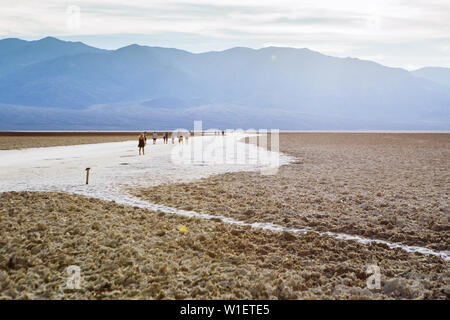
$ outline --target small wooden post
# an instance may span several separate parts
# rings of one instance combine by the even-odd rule
[[[86,184],[88,184],[89,180],[89,172],[90,168],[86,168]]]

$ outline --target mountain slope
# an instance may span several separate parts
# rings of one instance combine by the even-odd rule
[[[64,41],[51,37],[47,37],[42,39],[34,41],[26,41],[12,38],[0,40],[0,77],[19,70],[24,67],[32,64],[52,59],[66,55],[70,55],[84,53],[95,53],[104,52],[107,50],[104,50],[88,46],[80,42],[72,42]]]
[[[389,68],[373,62],[350,58],[339,58],[327,56],[307,49],[269,47],[257,50],[246,48],[233,48],[225,51],[196,54],[176,49],[131,45],[112,51],[102,50],[74,43],[68,43],[52,38],[41,39],[39,46],[15,39],[0,40],[0,60],[9,61],[14,52],[25,50],[28,54],[22,54],[19,60],[28,62],[22,65],[16,64],[15,71],[0,78],[0,101],[3,105],[3,116],[8,117],[8,108],[18,110],[19,106],[46,107],[46,114],[53,112],[66,121],[63,110],[72,109],[71,116],[97,118],[97,111],[107,112],[117,122],[116,126],[137,124],[142,119],[152,120],[151,116],[161,112],[161,121],[169,112],[176,112],[177,116],[170,115],[174,127],[194,115],[199,119],[206,119],[215,125],[231,123],[244,127],[254,126],[260,123],[271,123],[271,127],[290,129],[315,128],[352,128],[365,129],[357,126],[364,124],[368,128],[397,128],[450,128],[450,91],[440,83],[429,80],[400,68]],[[127,107],[140,116],[138,120],[128,111]],[[59,51],[51,49],[55,46],[65,48]]]
[[[189,85],[188,76],[181,71],[170,66],[161,64],[154,53],[143,50],[136,51],[131,47],[126,47],[113,52],[101,53],[85,53],[76,55],[64,56],[51,60],[33,64],[0,80],[0,102],[25,105],[70,108],[81,108],[94,104],[127,100],[141,99],[151,97],[161,92],[172,92],[180,95]]]
[[[424,78],[435,82],[444,86],[446,86],[450,87],[450,68],[438,67],[426,67],[413,71],[412,70],[412,74],[418,77]]]

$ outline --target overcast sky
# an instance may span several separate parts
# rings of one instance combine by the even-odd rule
[[[450,67],[450,0],[274,0],[270,1],[264,0],[125,0],[68,1],[62,0],[0,0],[0,38],[17,37],[28,40],[38,39],[48,36],[54,36],[65,40],[80,41],[101,48],[113,49],[133,43],[156,46],[174,47],[194,52],[222,50],[237,46],[257,48],[269,46],[284,46],[306,48],[334,56],[345,57],[349,56],[376,61],[385,65],[413,69],[425,66],[441,66]]]

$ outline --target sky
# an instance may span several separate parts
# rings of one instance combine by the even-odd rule
[[[250,47],[256,49],[269,46],[307,48],[329,55],[341,57],[353,57],[375,61],[384,65],[411,70],[427,66],[450,67],[450,0],[242,0],[126,0],[83,0],[77,1],[55,0],[0,0],[0,39],[15,37],[27,40],[35,40],[48,36],[71,41],[80,41],[93,46],[108,49],[114,49],[134,43],[142,45],[172,47],[194,52],[219,51],[238,46]]]

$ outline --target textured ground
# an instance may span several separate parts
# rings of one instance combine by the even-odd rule
[[[265,221],[285,226],[324,231],[331,231],[357,235],[410,245],[422,246],[439,251],[450,250],[449,198],[450,188],[450,134],[391,134],[327,133],[280,134],[280,150],[298,158],[295,163],[281,167],[276,175],[262,175],[258,173],[233,173],[214,176],[191,183],[164,185],[148,189],[134,190],[135,194],[144,199],[169,206],[211,214],[227,216],[250,222]],[[172,190],[178,190],[175,197]]]
[[[9,192],[0,194],[0,299],[71,299],[75,298],[100,299],[152,299],[215,298],[254,299],[362,299],[413,298],[450,299],[449,266],[442,259],[388,249],[382,245],[363,245],[350,241],[343,241],[310,233],[299,236],[229,225],[216,221],[180,217],[64,193]],[[376,263],[381,269],[381,290],[366,289],[366,267]],[[65,289],[68,265],[78,265],[81,269],[81,290]],[[185,225],[188,231],[183,234],[178,230]]]
[[[131,140],[135,139],[137,142],[138,134],[126,134],[122,133],[114,134],[97,134],[69,133],[46,133],[42,134],[36,133],[29,133],[25,134],[21,133],[0,133],[0,150],[4,150],[28,148],[48,147],[72,145],[87,144],[111,142],[115,142]]]
[[[216,221],[180,217],[75,195],[42,192],[0,193],[0,299],[71,299],[76,298],[99,299],[210,299],[215,298],[258,299],[450,299],[450,271],[448,263],[437,257],[406,253],[399,249],[391,250],[382,245],[365,245],[317,235],[313,232],[299,236],[229,225]],[[263,176],[258,173],[238,173],[219,175],[193,183],[162,186],[134,191],[142,198],[174,207],[227,216],[246,221],[265,221],[287,226],[354,234],[440,250],[449,250],[450,134],[281,134],[281,150],[298,158],[295,163],[282,167],[276,175]],[[18,140],[0,136],[0,149],[6,149],[129,140],[130,136],[114,137],[90,136],[87,140],[83,137],[38,137],[35,143],[27,137]],[[382,287],[379,291],[366,289],[366,267],[372,264],[380,266]],[[81,269],[82,281],[80,290],[65,289],[68,265],[78,265]],[[185,234],[180,233],[179,228],[184,225],[188,228]]]

